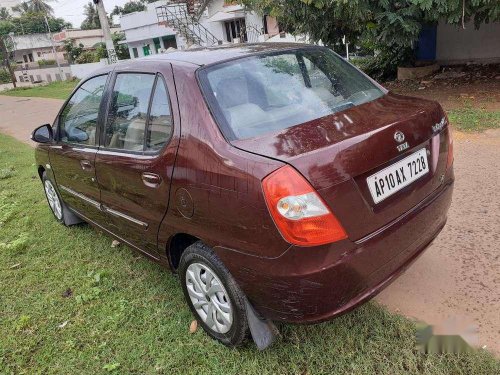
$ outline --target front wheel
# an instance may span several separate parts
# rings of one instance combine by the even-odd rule
[[[228,346],[232,347],[241,345],[247,336],[248,328],[245,306],[245,297],[228,270],[209,247],[199,241],[185,249],[181,257],[179,268],[179,275],[186,300],[194,316],[200,323],[203,329],[213,338]]]
[[[44,186],[44,189],[48,204],[57,220],[62,223],[64,222],[63,204],[52,182],[47,178],[45,172],[42,177],[42,181]]]

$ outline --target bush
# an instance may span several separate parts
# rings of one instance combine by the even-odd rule
[[[4,69],[0,69],[0,84],[9,83],[11,82],[11,78],[9,73],[8,71]]]
[[[75,61],[78,64],[83,64],[88,63],[99,62],[99,57],[95,52],[91,51],[85,51],[81,53]]]
[[[38,60],[38,63],[39,67],[48,66],[56,65],[56,61],[54,60],[47,60],[41,59],[43,60]]]

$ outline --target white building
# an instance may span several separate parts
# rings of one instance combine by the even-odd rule
[[[275,18],[266,16],[262,17],[253,12],[249,12],[241,5],[236,2],[230,2],[223,0],[213,0],[209,2],[204,14],[202,21],[218,39],[228,43],[241,42],[258,42],[263,41],[279,33],[278,25]]]
[[[191,19],[204,2],[197,0],[164,0],[148,4],[145,11],[132,13],[124,15],[120,18],[120,24],[126,38],[124,42],[128,45],[131,58],[135,58],[164,52],[169,48],[185,49],[191,44],[209,46],[213,44],[255,42],[263,41],[279,33],[277,22],[274,18],[266,16],[262,17],[253,12],[246,11],[243,6],[226,0],[210,0],[196,24]],[[177,27],[165,19],[175,14]],[[166,9],[158,8],[168,6]]]
[[[120,23],[121,29],[125,34],[125,42],[128,46],[131,58],[135,58],[163,52],[170,48],[177,48],[182,49],[185,45],[185,40],[172,29],[158,24],[158,19],[156,11],[156,7],[166,4],[165,0],[152,3],[146,4],[147,8],[145,11],[130,13],[120,17]]]
[[[14,51],[14,59],[17,64],[27,67],[33,68],[48,62],[55,62],[56,58],[61,62],[67,63],[64,58],[64,54],[61,47],[61,43],[54,42],[55,54],[52,45],[49,34],[29,34],[27,35],[16,35],[10,36]]]

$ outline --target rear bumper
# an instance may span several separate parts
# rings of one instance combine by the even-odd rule
[[[355,242],[345,240],[333,244],[309,248],[291,247],[281,256],[273,259],[252,257],[235,251],[219,247],[215,249],[249,299],[263,316],[273,320],[301,323],[312,323],[324,321],[346,312],[373,297],[401,274],[427,247],[444,227],[451,202],[454,181],[451,179],[411,210],[371,235]]]

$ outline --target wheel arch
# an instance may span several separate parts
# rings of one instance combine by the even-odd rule
[[[174,271],[178,268],[182,254],[189,246],[200,240],[198,237],[191,235],[187,233],[177,233],[173,235],[169,241],[166,252],[171,266]]]
[[[40,180],[42,180],[43,174],[44,172],[45,174],[45,168],[41,165],[39,165],[37,170],[38,172],[38,173]]]

